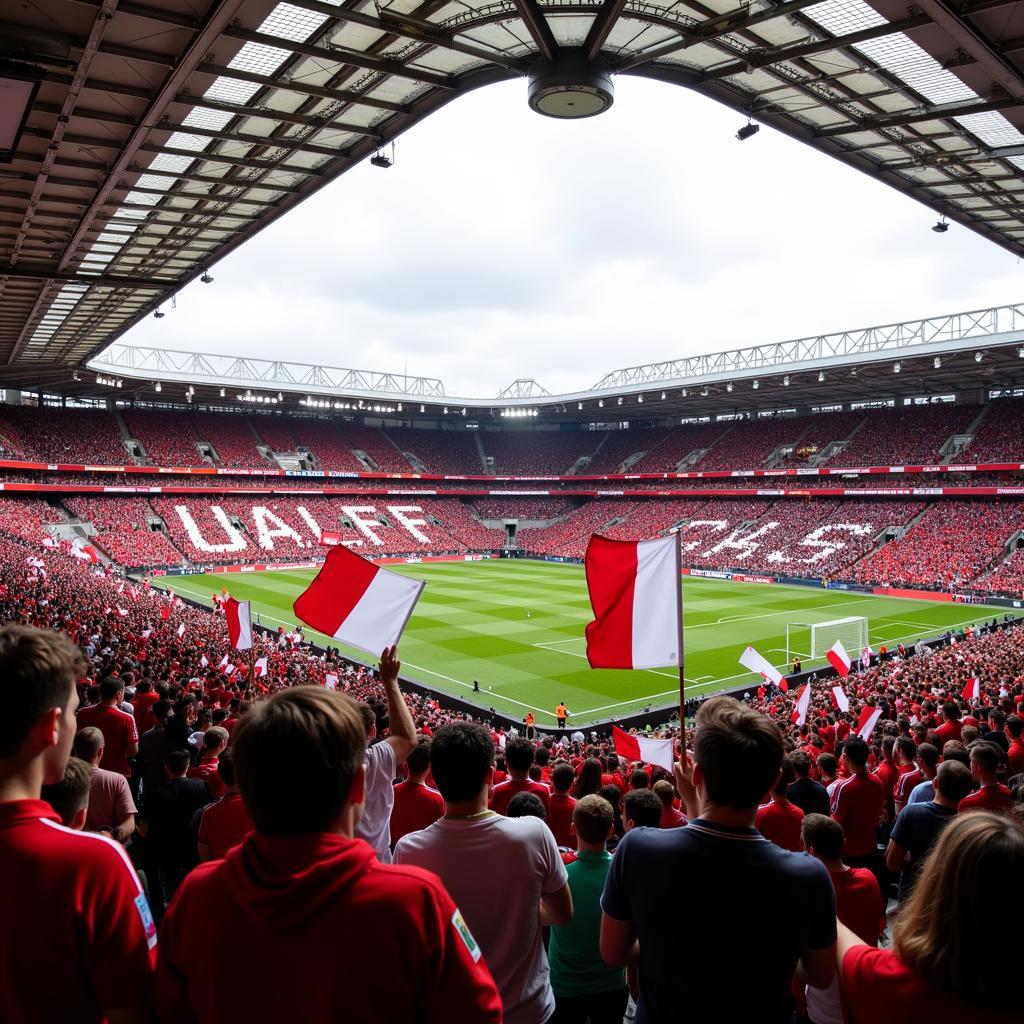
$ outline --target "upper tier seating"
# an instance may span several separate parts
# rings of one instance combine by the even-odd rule
[[[850,445],[834,461],[845,467],[938,463],[940,456],[940,449],[952,435],[964,432],[981,409],[977,406],[967,405],[936,404],[929,405],[870,411],[864,425],[853,438]]]
[[[245,418],[239,415],[231,414],[196,413],[193,420],[194,428],[200,440],[211,443],[221,466],[233,468],[277,468],[259,454],[257,447],[257,440]]]
[[[448,475],[480,475],[485,473],[474,433],[469,431],[416,429],[410,428],[388,428],[386,433],[403,452],[408,452],[417,457],[431,474]]]
[[[830,443],[845,440],[864,421],[867,414],[862,411],[850,412],[822,413],[811,416],[809,428],[803,433],[793,455],[782,461],[781,466],[787,468],[800,468],[808,466],[810,459],[825,449]],[[843,464],[844,456],[842,452],[833,460],[839,465]]]
[[[21,448],[19,457],[51,463],[122,465],[131,462],[117,423],[109,411],[94,409],[63,409],[0,405],[0,433]]]
[[[125,409],[122,415],[132,437],[141,443],[145,451],[148,464],[161,467],[198,466],[203,464],[197,445],[198,438],[193,425],[193,416],[184,412],[158,410]]]
[[[485,452],[494,459],[495,475],[527,475],[552,474],[559,475],[567,473],[581,456],[593,453],[603,436],[597,431],[539,431],[482,432],[480,436]]]
[[[700,471],[765,468],[765,462],[774,451],[782,445],[797,442],[800,437],[810,426],[808,418],[778,417],[734,422],[725,437],[719,441],[693,466],[694,470]]]
[[[1024,398],[995,400],[977,427],[972,442],[962,456],[962,460],[970,463],[1003,462],[1024,462]]]
[[[52,507],[42,500],[31,498],[16,498],[0,497],[0,532],[22,539],[34,545],[39,545],[48,534],[43,528],[44,524],[64,521],[66,517],[57,509]]]
[[[273,451],[282,453],[295,451],[297,445],[291,429],[292,420],[286,416],[267,415],[257,416],[249,416],[249,421],[255,429],[261,440]]]

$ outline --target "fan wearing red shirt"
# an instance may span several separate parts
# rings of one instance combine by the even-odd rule
[[[198,851],[200,862],[223,858],[230,849],[240,844],[253,829],[252,820],[241,798],[235,779],[233,756],[230,750],[226,750],[219,756],[218,773],[225,793],[218,801],[207,806],[202,812],[198,833]]]
[[[571,849],[576,845],[572,827],[572,818],[577,802],[569,793],[575,779],[575,774],[572,766],[565,762],[559,762],[552,770],[552,779],[553,791],[550,797],[547,821],[558,846]]]
[[[898,769],[892,792],[895,811],[897,815],[908,802],[910,793],[917,784],[923,780],[923,774],[916,764],[917,747],[914,741],[909,737],[901,736],[896,739],[895,747]]]
[[[3,681],[4,713],[0,718],[0,901],[7,926],[0,929],[0,1021],[64,1021],[127,1024],[141,1022],[152,972],[156,931],[136,873],[119,845],[104,837],[67,828],[49,805],[40,799],[42,787],[62,781],[76,730],[77,682],[87,667],[79,651],[61,633],[10,624],[0,630],[0,677]]]
[[[999,752],[994,745],[983,742],[979,742],[971,745],[970,756],[970,765],[972,777],[978,784],[979,788],[973,793],[963,798],[958,805],[958,812],[981,810],[988,810],[997,813],[1008,813],[1013,805],[1013,794],[1011,790],[997,781],[997,774],[1000,763]]]
[[[230,738],[227,730],[220,726],[211,726],[203,735],[203,749],[199,764],[188,768],[187,778],[199,779],[206,782],[211,794],[215,799],[222,796],[225,789],[218,772],[218,760],[227,747]]]
[[[534,762],[534,745],[524,738],[516,737],[506,743],[505,758],[510,777],[507,781],[495,785],[492,789],[489,804],[490,809],[502,815],[506,814],[509,801],[519,792],[531,792],[538,796],[544,805],[546,814],[550,812],[550,789],[542,783],[529,779],[529,771]]]
[[[240,723],[232,745],[238,784],[256,830],[223,859],[202,864],[186,877],[164,916],[152,1009],[156,1018],[169,1024],[187,1020],[204,1024],[278,1020],[324,1022],[344,1019],[372,1024],[426,1022],[500,1023],[502,1002],[478,945],[437,875],[408,866],[381,865],[370,845],[354,835],[365,787],[366,730],[359,705],[341,692],[306,686],[282,690],[256,705]],[[222,962],[226,948],[237,963],[273,965],[253,985],[228,985],[210,965]]]
[[[882,760],[876,768],[873,774],[881,781],[886,798],[883,821],[890,823],[895,820],[895,810],[892,795],[899,772],[898,767],[893,756],[896,739],[894,736],[883,736],[881,744]]]
[[[841,922],[838,928],[837,957],[848,1024],[906,1024],[910,1007],[915,1020],[970,1022],[974,1024],[1009,1024],[1020,1021],[1020,989],[993,960],[992,950],[1018,948],[1020,919],[1014,913],[995,915],[977,912],[995,892],[1015,892],[1024,871],[1024,826],[1012,817],[981,812],[955,816],[944,829],[924,863],[915,888],[894,920],[892,949],[881,950],[867,946]]]
[[[788,788],[796,779],[796,773],[791,760],[788,756],[783,759],[781,773],[775,787],[769,795],[769,802],[759,806],[755,820],[755,827],[764,837],[783,849],[800,853],[803,849],[801,838],[801,827],[804,816],[804,810],[788,801]]]
[[[1011,778],[1016,775],[1024,772],[1024,722],[1018,716],[1009,716],[1006,721],[1006,731],[1009,739],[1008,760],[1008,774]]]
[[[845,836],[843,858],[848,865],[869,867],[877,876],[883,871],[877,849],[877,832],[884,806],[885,798],[881,782],[867,771],[868,745],[858,737],[851,737],[845,743],[842,757],[850,777],[838,781],[832,792],[831,813],[833,818],[842,825]]]
[[[132,704],[137,733],[141,735],[154,726],[156,722],[151,709],[160,697],[149,680],[146,679],[139,683]]]
[[[671,829],[684,826],[689,822],[685,814],[675,806],[676,796],[673,785],[664,779],[659,779],[652,788],[653,793],[659,800],[661,804],[661,814],[658,827],[662,829]]]
[[[439,792],[426,784],[430,763],[430,738],[422,735],[406,760],[409,774],[407,780],[394,786],[394,801],[391,813],[390,832],[392,850],[399,839],[410,832],[421,831],[439,819],[444,814],[444,801]]]
[[[936,740],[935,745],[941,750],[946,741],[953,740],[960,740],[963,726],[960,720],[961,714],[959,706],[954,703],[950,702],[943,705],[942,709],[944,721],[935,731]]]
[[[874,875],[865,868],[851,868],[844,864],[841,855],[844,842],[844,833],[839,823],[824,815],[811,813],[802,821],[801,838],[803,847],[809,855],[821,861],[827,869],[835,891],[837,919],[854,933],[860,941],[874,947],[886,924],[886,900]],[[817,1023],[842,1022],[843,1015],[837,974],[827,989],[821,990],[806,986],[808,1017]]]
[[[138,752],[138,734],[134,717],[118,708],[124,697],[124,684],[118,677],[110,676],[100,682],[100,703],[80,709],[77,720],[78,727],[92,726],[98,728],[104,735],[104,753],[100,767],[106,770],[118,772],[126,777],[131,778],[130,759],[135,757]]]

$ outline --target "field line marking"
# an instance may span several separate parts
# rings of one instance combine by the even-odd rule
[[[818,605],[806,612],[790,609],[775,612],[744,616],[724,616],[717,620],[699,623],[685,628],[690,629],[702,628],[708,626],[719,625],[743,621],[749,621],[782,615],[788,615],[807,614],[828,608],[847,607],[861,603],[866,603],[874,601],[874,597],[823,605]]]

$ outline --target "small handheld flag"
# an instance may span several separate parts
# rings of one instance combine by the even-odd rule
[[[803,726],[806,721],[808,713],[810,701],[810,683],[805,683],[799,691],[796,700],[796,706],[792,716],[793,723],[798,726]]]
[[[857,726],[857,736],[866,742],[869,741],[882,712],[881,708],[876,708],[869,706],[865,706],[862,710],[859,716]]]
[[[832,694],[834,706],[841,712],[848,712],[850,707],[849,699],[845,691],[841,685],[832,687]]]
[[[783,675],[751,646],[747,646],[739,659],[739,663],[750,670],[761,675],[765,679],[779,685],[783,682]]]
[[[844,677],[848,676],[851,668],[851,660],[840,640],[837,639],[832,648],[828,651],[826,656],[828,660],[835,669],[839,676]]]
[[[962,689],[962,696],[965,700],[976,701],[980,699],[980,678],[976,676],[969,679]]]
[[[661,767],[670,772],[673,768],[674,752],[672,739],[653,739],[628,733],[613,724],[612,731],[614,748],[616,753],[632,762],[640,761]]]
[[[228,597],[223,604],[230,640],[233,648],[237,650],[248,650],[252,648],[252,631],[250,601],[239,602],[232,597]]]

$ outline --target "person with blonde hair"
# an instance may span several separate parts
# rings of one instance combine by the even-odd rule
[[[1019,992],[992,960],[992,949],[1015,949],[1018,925],[1012,913],[997,917],[983,911],[990,893],[1015,891],[1024,870],[1024,824],[1012,817],[979,811],[956,817],[945,827],[921,868],[915,888],[894,921],[892,949],[880,949],[867,945],[842,923],[838,925],[837,958],[849,1024],[904,1024],[912,1006],[914,1017],[923,1020],[960,1020],[978,1024],[1008,1024],[1021,1021]]]

